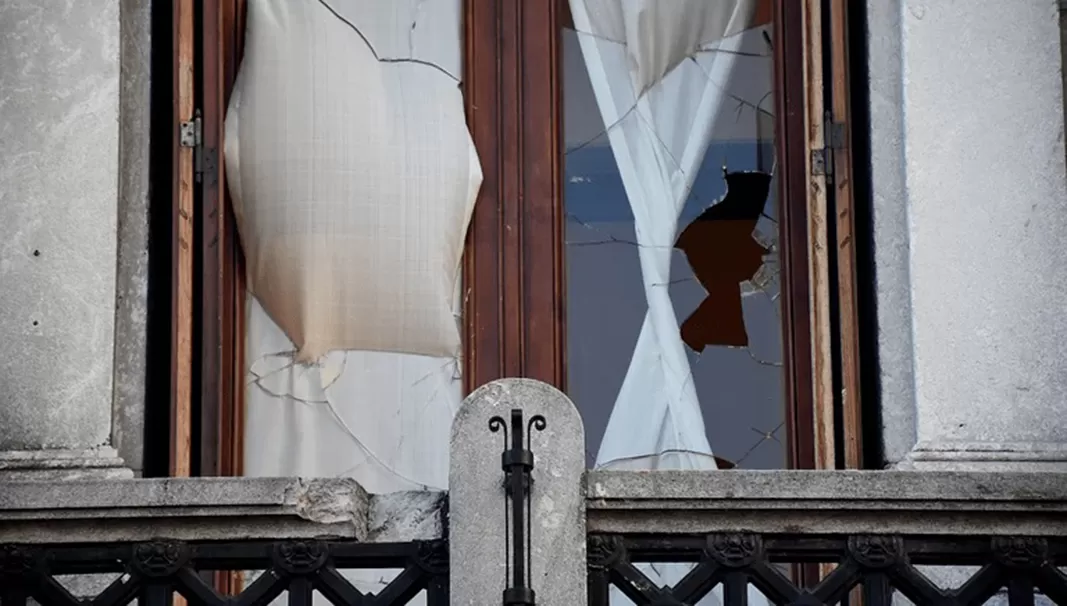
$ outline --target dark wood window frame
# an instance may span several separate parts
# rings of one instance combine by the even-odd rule
[[[465,258],[464,279],[468,294],[464,311],[467,329],[465,377],[467,390],[497,378],[512,376],[534,377],[565,389],[566,379],[564,242],[563,244],[560,29],[570,21],[565,2],[546,4],[468,0],[466,4],[467,60],[465,78],[469,121],[486,177],[478,199]],[[826,467],[817,458],[814,333],[811,284],[809,128],[808,118],[810,53],[805,41],[814,2],[773,1],[777,105],[776,145],[781,167],[778,196],[782,221],[783,350],[789,466],[804,468]]]
[[[569,19],[566,2],[465,0],[465,99],[469,126],[482,162],[484,178],[469,231],[463,266],[464,384],[466,392],[495,378],[520,376],[540,379],[563,389],[566,385],[564,217],[562,205],[562,121],[560,31]],[[243,259],[226,187],[222,152],[223,118],[242,49],[245,0],[176,0],[173,6],[175,72],[172,257],[170,425],[171,475],[241,475],[242,469],[244,304]],[[848,180],[833,188],[813,174],[810,159],[825,119],[848,124],[845,0],[774,0],[776,121],[782,248],[783,333],[789,462],[795,468],[834,467],[834,416],[844,417],[845,467],[859,466],[859,421],[854,252],[848,245],[853,228]],[[197,154],[178,145],[178,122],[192,120],[194,103],[202,123],[203,147]],[[850,155],[847,148],[832,151],[838,176],[849,169]],[[821,252],[829,235],[839,244],[833,256]],[[822,7],[829,7],[828,31],[823,32]],[[830,293],[829,267],[835,270],[835,293]],[[829,216],[835,216],[835,230],[824,229]],[[830,92],[822,85],[824,66]]]

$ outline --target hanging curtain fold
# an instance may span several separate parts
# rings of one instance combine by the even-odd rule
[[[453,301],[466,231],[483,175],[466,124],[460,82],[460,0],[378,2],[370,0],[256,0],[249,2],[246,49],[226,118],[226,171],[248,267],[248,287],[272,319],[297,346],[300,361],[311,362],[331,350],[389,351],[452,358],[461,348]]]
[[[671,258],[678,232],[678,219],[712,137],[711,126],[728,97],[724,89],[732,71],[741,37],[728,35],[745,29],[754,15],[755,2],[743,0],[662,2],[657,0],[571,0],[572,13],[589,77],[634,217],[640,263],[648,309],[625,379],[615,404],[597,458],[597,467],[624,468],[712,469],[716,468],[669,291]]]

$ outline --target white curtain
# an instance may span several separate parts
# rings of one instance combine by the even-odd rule
[[[570,0],[573,18],[593,90],[634,217],[639,257],[648,309],[629,368],[614,406],[597,457],[597,468],[626,469],[716,469],[669,290],[672,252],[678,232],[678,220],[712,137],[712,125],[729,96],[726,91],[741,42],[740,32],[748,28],[756,11],[754,0]],[[687,565],[644,566],[643,571],[660,584],[676,584],[691,567]],[[767,603],[761,593],[750,587],[751,604]],[[719,589],[699,604],[715,604],[722,597]],[[624,603],[627,598],[615,593],[613,603]]]
[[[459,254],[482,173],[466,125],[460,84],[462,47],[462,0],[249,0],[245,56],[226,121],[226,169],[249,262],[250,295],[247,299],[245,469],[246,476],[352,477],[372,493],[447,489],[450,425],[462,398],[458,355]],[[393,575],[381,570],[346,574],[363,591],[379,592]]]
[[[574,22],[597,102],[633,214],[648,311],[624,382],[614,407],[597,459],[597,467],[715,469],[689,365],[669,293],[671,257],[678,231],[678,219],[713,135],[711,126],[729,96],[725,92],[742,36],[725,34],[742,31],[754,15],[755,3],[742,0],[571,0]]]

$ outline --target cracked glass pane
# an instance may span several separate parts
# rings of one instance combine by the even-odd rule
[[[250,270],[245,333],[245,436],[243,473],[250,476],[351,477],[372,493],[447,489],[449,425],[463,398],[459,352],[460,255],[481,172],[466,124],[462,94],[462,3],[457,0],[315,0],[308,2],[266,0],[249,4],[244,56],[226,120],[227,177]]]
[[[633,468],[786,468],[778,230],[774,146],[773,61],[769,1],[662,6],[646,0],[637,8],[603,0],[571,0],[573,26],[563,36],[568,350],[568,390],[585,418],[589,466],[615,467],[629,457]],[[702,28],[698,45],[663,43],[664,37],[687,35]],[[671,46],[682,46],[682,54],[670,57]],[[687,27],[693,19],[706,19],[704,25]],[[674,450],[681,458],[666,458]]]

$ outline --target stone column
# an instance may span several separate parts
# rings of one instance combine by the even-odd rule
[[[449,491],[450,588],[452,605],[473,606],[501,603],[511,556],[507,548],[508,531],[504,479],[500,456],[505,449],[504,431],[490,431],[490,420],[496,415],[508,423],[512,409],[522,410],[524,429],[537,414],[545,418],[544,430],[531,430],[528,443],[534,457],[529,532],[530,576],[539,606],[575,606],[587,600],[585,499],[583,478],[585,469],[584,429],[577,409],[566,396],[549,385],[529,379],[502,379],[485,385],[469,395],[455,417],[452,428]]]
[[[148,3],[119,0],[82,0],[52,3],[0,2],[0,259],[0,480],[133,476],[117,452],[113,435],[130,427],[114,420],[116,293],[120,283],[127,298],[119,325],[143,360],[143,342],[125,322],[138,318],[128,299],[143,301],[143,278],[136,286],[116,268],[130,259],[119,259],[119,213],[128,221],[139,216],[119,203],[123,195],[146,209],[146,173],[122,172],[131,167],[147,170],[147,111]],[[139,143],[120,163],[120,139]],[[132,124],[141,130],[129,136],[119,126]],[[120,112],[120,102],[134,99],[144,103],[124,105],[130,112]],[[137,26],[139,35],[124,39],[122,32]],[[139,366],[124,358],[122,367],[129,370]],[[144,247],[134,245],[131,251],[143,257]],[[135,401],[143,407],[143,387]],[[121,74],[138,73],[131,81]]]
[[[1067,170],[1065,166],[1063,58],[1057,2],[983,0],[944,2],[867,0],[873,203],[882,413],[887,459],[898,467],[920,469],[1067,469]]]

